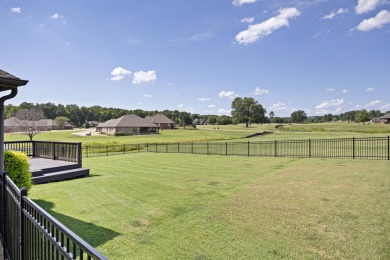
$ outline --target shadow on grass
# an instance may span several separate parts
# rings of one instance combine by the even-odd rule
[[[106,228],[95,225],[96,224],[86,222],[52,211],[53,206],[54,208],[54,203],[43,200],[34,200],[35,204],[36,203],[52,216],[63,224],[73,232],[84,240],[92,246],[97,247],[117,237],[120,233],[114,231]]]

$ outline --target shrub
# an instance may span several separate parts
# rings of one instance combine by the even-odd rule
[[[25,187],[28,191],[31,187],[31,173],[29,170],[29,165],[27,156],[24,153],[13,151],[6,150],[4,154],[4,167],[5,171],[7,171],[9,176],[18,187],[19,188]]]
[[[115,132],[114,135],[117,136],[129,136],[133,135],[133,133],[125,132]]]

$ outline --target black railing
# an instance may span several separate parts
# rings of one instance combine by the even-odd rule
[[[58,221],[27,197],[27,190],[23,188],[20,191],[5,172],[0,179],[1,202],[0,203],[1,217],[0,215],[1,232],[0,236],[4,251],[4,255],[6,259],[68,259],[107,259],[91,246]]]
[[[385,137],[351,138],[327,139],[288,140],[272,141],[244,142],[202,142],[180,143],[156,143],[134,144],[110,145],[93,146],[83,145],[83,153],[85,157],[106,156],[120,154],[143,152],[168,153],[179,153],[234,156],[252,156],[285,157],[312,158],[338,158],[361,159],[379,159],[390,160],[390,136]]]
[[[100,145],[83,145],[82,150],[83,153],[86,158],[91,157],[104,156],[122,154],[143,152],[146,152],[146,144],[114,144],[116,145],[108,144],[104,144]]]
[[[75,162],[81,165],[82,161],[82,148],[81,143],[75,142],[63,142],[41,141],[7,141],[3,143],[6,150],[10,150],[19,151],[25,153],[27,156],[32,157],[47,158],[55,160],[61,160],[66,161]]]
[[[216,155],[255,156],[284,157],[313,158],[338,158],[361,159],[379,159],[390,160],[390,136],[386,137],[354,138],[328,139],[289,140],[273,141],[245,142],[227,142],[223,143],[219,142],[195,143],[155,143],[146,145],[148,152],[163,153],[182,153],[199,154]]]

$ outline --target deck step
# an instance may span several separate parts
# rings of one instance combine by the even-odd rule
[[[78,168],[74,169],[71,169],[54,172],[46,173],[37,176],[33,176],[32,179],[33,184],[40,184],[50,182],[59,181],[76,178],[87,177],[89,176],[89,169],[83,168]]]

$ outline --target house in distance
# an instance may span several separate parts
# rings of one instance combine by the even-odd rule
[[[175,122],[170,119],[164,115],[160,113],[157,114],[153,116],[146,116],[145,119],[152,123],[153,123],[159,126],[161,130],[162,129],[174,129],[175,127]]]
[[[159,133],[160,127],[157,125],[144,118],[142,118],[136,115],[126,115],[119,118],[109,120],[103,123],[99,123],[96,129],[97,132],[105,134],[114,135],[120,133],[132,134],[136,135],[141,134],[146,134]]]

